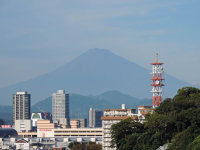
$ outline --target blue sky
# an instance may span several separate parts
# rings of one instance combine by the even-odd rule
[[[200,72],[199,66],[200,62],[200,0],[167,0],[163,1],[159,0],[80,0],[73,1],[67,0],[21,0],[17,1],[13,0],[0,0],[0,87],[2,87],[22,81],[30,79],[55,69],[83,53],[89,49],[94,48],[98,48],[109,49],[114,53],[130,60],[146,68],[151,69],[149,63],[153,61],[157,51],[160,56],[160,60],[165,63],[165,72],[187,82],[192,83],[198,87],[200,84],[200,80],[199,76]]]

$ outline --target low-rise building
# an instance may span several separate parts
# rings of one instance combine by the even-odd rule
[[[22,139],[18,140],[17,140],[14,145],[15,145],[17,150],[29,150],[30,148],[30,146],[29,141]]]
[[[13,149],[17,149],[14,147],[17,147],[13,144],[15,143],[15,138],[0,138],[0,148],[1,150],[6,149],[4,150]]]
[[[86,137],[95,138],[99,137],[101,138],[103,134],[103,129],[101,128],[58,128],[46,127],[44,128],[39,128],[37,129],[37,133],[35,132],[22,132],[17,134],[21,136],[22,137],[35,137],[36,134],[38,138],[55,138],[57,137],[66,138],[75,137],[73,138]]]
[[[79,121],[80,125],[80,128],[86,128],[87,126],[87,119],[85,118],[74,118],[70,120],[75,120]]]
[[[75,120],[71,119],[70,122],[71,129],[72,128],[80,128],[80,121],[79,120]]]
[[[54,137],[54,132],[55,124],[53,123],[49,120],[38,120],[37,123],[37,137]]]
[[[77,136],[71,136],[69,137],[59,137],[51,138],[53,137],[46,138],[48,137],[42,138],[44,137],[36,138],[38,137],[30,138],[22,138],[24,139],[18,138],[0,138],[0,148],[1,150],[4,149],[6,150],[11,149],[16,149],[16,144],[18,148],[27,150],[28,149],[32,150],[39,149],[50,149],[57,148],[57,149],[61,148],[69,150],[68,145],[72,142],[86,142],[84,143],[94,142],[97,144],[101,144],[102,142],[102,138],[100,135],[99,137],[85,136],[81,137]],[[28,145],[26,142],[26,140],[29,144],[29,148],[26,148],[23,146]]]
[[[55,128],[54,131],[54,137],[95,137],[93,138],[98,137],[102,137],[102,133],[103,129],[101,128],[73,128],[75,129],[71,128],[67,128],[65,129],[59,128]]]
[[[15,120],[15,130],[18,132],[28,132],[32,130],[32,127],[31,120]]]

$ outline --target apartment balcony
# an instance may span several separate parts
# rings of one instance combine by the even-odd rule
[[[104,134],[110,134],[110,131],[108,129],[107,131],[103,131]]]
[[[104,125],[103,128],[106,129],[110,129],[111,127],[111,125]]]
[[[109,134],[105,134],[104,133],[103,138],[111,138],[111,135]]]

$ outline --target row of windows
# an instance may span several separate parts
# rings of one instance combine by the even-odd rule
[[[101,133],[103,131],[66,131],[62,130],[60,131],[53,131],[56,133],[96,133],[94,132],[98,133]]]

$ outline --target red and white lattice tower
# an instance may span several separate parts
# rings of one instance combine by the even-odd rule
[[[151,80],[152,80],[152,84],[151,85],[152,87],[152,91],[151,91],[153,94],[153,108],[158,107],[162,101],[162,87],[164,86],[163,82],[164,78],[162,76],[164,72],[164,70],[162,66],[164,63],[159,62],[158,59],[158,52],[156,55],[156,59],[154,63],[151,63],[152,67],[152,72],[153,76]]]

